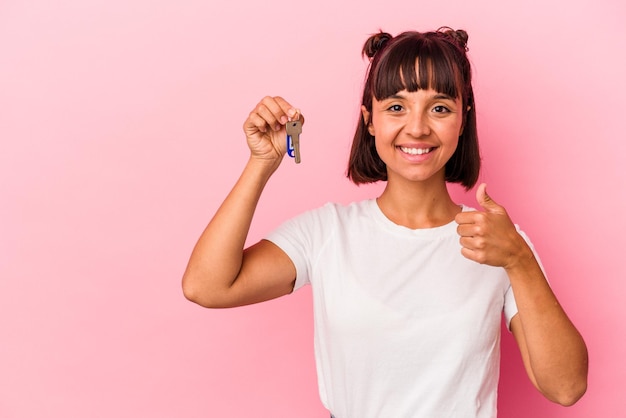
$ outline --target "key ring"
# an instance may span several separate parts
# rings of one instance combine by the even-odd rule
[[[292,140],[291,135],[287,135],[287,153],[289,157],[294,158],[295,158],[295,151]]]

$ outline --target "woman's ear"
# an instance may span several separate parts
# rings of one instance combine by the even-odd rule
[[[362,113],[364,122],[368,129],[368,131],[370,135],[375,136],[374,129],[373,125],[370,120],[371,114],[366,108],[363,104],[361,108]]]

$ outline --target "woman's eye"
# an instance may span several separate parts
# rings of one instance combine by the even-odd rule
[[[402,106],[397,104],[389,107],[388,110],[392,111],[393,112],[399,112],[403,110]]]
[[[444,106],[441,105],[433,107],[433,111],[436,113],[444,113],[449,112],[449,109]]]

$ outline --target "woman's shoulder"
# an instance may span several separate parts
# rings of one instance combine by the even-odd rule
[[[375,203],[375,199],[367,199],[359,201],[355,201],[347,203],[343,202],[326,202],[314,208],[307,210],[292,218],[292,221],[299,223],[320,224],[324,226],[328,226],[339,223],[344,225],[368,217],[372,217],[373,206]]]
[[[309,212],[317,212],[328,216],[345,217],[363,216],[371,212],[373,205],[375,205],[375,199],[366,199],[358,201],[353,201],[348,203],[340,202],[328,202],[315,209],[313,209]]]

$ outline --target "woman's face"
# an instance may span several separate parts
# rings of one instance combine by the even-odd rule
[[[365,108],[362,109],[365,120],[369,121],[368,128],[371,135],[375,137],[375,143],[378,154],[387,167],[388,182],[398,178],[416,182],[430,180],[438,180],[445,181],[445,165],[456,149],[463,125],[462,99],[448,96],[431,89],[425,90],[421,89],[415,92],[401,91],[380,101],[373,98],[371,115]]]

